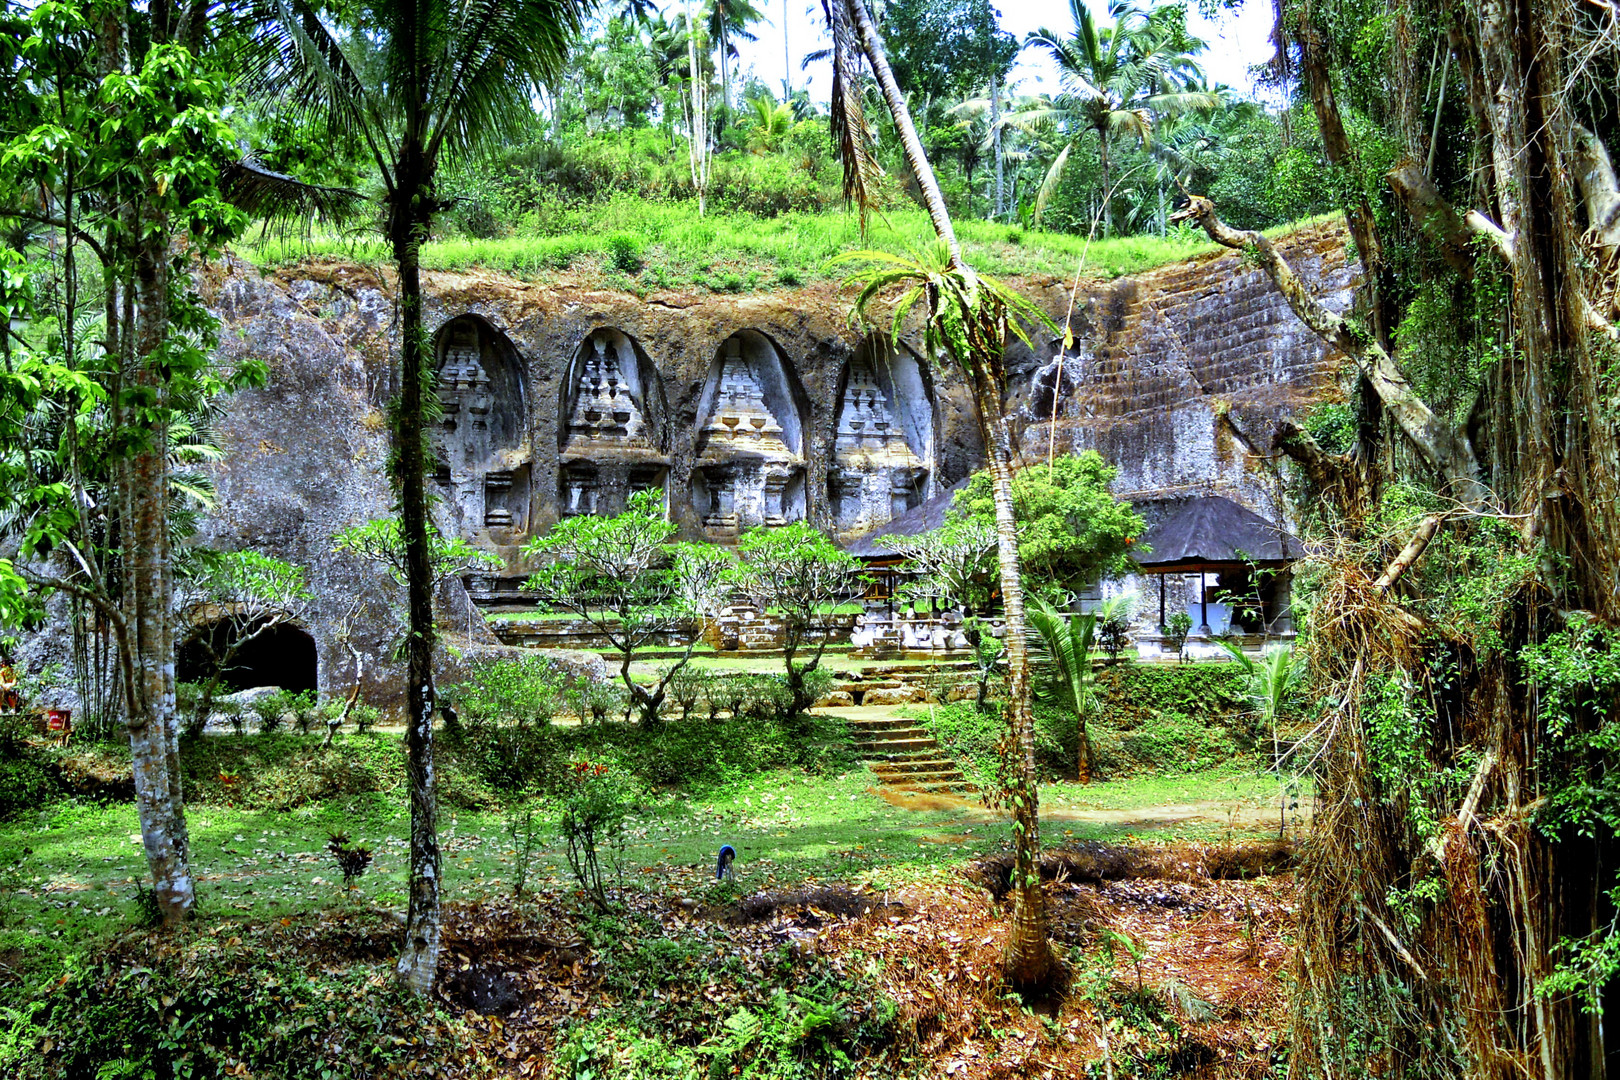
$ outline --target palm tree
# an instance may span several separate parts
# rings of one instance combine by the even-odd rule
[[[1006,116],[1005,122],[1021,126],[1051,121],[1065,129],[1070,137],[1049,168],[1036,200],[1037,221],[1056,188],[1074,148],[1088,131],[1098,137],[1103,190],[1105,234],[1113,232],[1110,146],[1115,137],[1133,137],[1145,146],[1150,142],[1155,118],[1220,108],[1221,97],[1202,89],[1202,70],[1191,57],[1204,49],[1204,42],[1186,33],[1184,6],[1166,5],[1144,10],[1125,0],[1109,0],[1108,14],[1115,25],[1100,29],[1083,0],[1069,0],[1075,27],[1066,37],[1046,28],[1033,33],[1025,44],[1047,48],[1059,67],[1061,91],[1033,108]]]
[[[1234,642],[1223,638],[1217,641],[1234,659],[1249,680],[1246,695],[1263,727],[1269,730],[1273,746],[1274,766],[1279,784],[1279,838],[1285,832],[1290,783],[1284,778],[1279,719],[1286,706],[1287,699],[1303,678],[1305,671],[1304,659],[1295,657],[1291,646],[1280,644],[1268,646],[1257,661]]]
[[[1090,657],[1098,619],[1097,613],[1062,613],[1045,601],[1036,599],[1029,613],[1030,623],[1041,636],[1052,670],[1052,678],[1043,693],[1071,709],[1077,717],[1077,777],[1083,783],[1090,780],[1092,762],[1091,747],[1087,723],[1100,704],[1095,690],[1096,680]]]
[[[774,151],[782,138],[792,129],[794,122],[794,109],[790,102],[776,103],[769,94],[763,94],[747,100],[752,112],[748,134],[748,149],[755,154],[767,154]]]
[[[406,568],[409,624],[406,646],[408,775],[412,817],[409,908],[398,976],[415,993],[426,994],[433,983],[441,943],[440,874],[432,737],[434,625],[424,417],[432,373],[423,325],[419,254],[437,213],[446,206],[435,190],[436,171],[445,152],[466,152],[495,135],[518,131],[533,114],[531,100],[560,73],[588,5],[587,0],[462,0],[458,4],[374,3],[365,8],[365,27],[345,36],[326,21],[331,12],[307,0],[264,0],[252,13],[257,52],[247,74],[255,89],[289,109],[326,119],[337,133],[364,141],[386,192],[386,233],[398,271],[401,329],[400,394],[396,409],[391,468],[399,502]],[[375,80],[362,79],[361,49]]]
[[[864,285],[856,310],[863,311],[895,285],[906,288],[895,311],[895,338],[907,313],[924,300],[925,345],[931,355],[948,355],[971,381],[993,483],[1000,579],[1006,625],[1008,684],[1007,716],[1018,745],[1018,765],[1008,783],[1015,833],[1014,908],[1006,955],[1007,974],[1013,983],[1034,986],[1048,982],[1053,965],[1046,910],[1036,862],[1039,850],[1038,806],[1023,587],[1012,501],[1011,437],[1003,402],[1005,382],[1002,357],[1008,335],[1025,336],[1018,319],[1050,323],[1035,305],[993,281],[980,277],[964,260],[938,182],[930,166],[904,96],[894,76],[865,0],[827,0],[825,6],[833,37],[834,70],[831,115],[844,166],[844,193],[861,209],[863,228],[877,169],[861,100],[859,65],[863,56],[875,75],[936,234],[937,246],[910,259],[872,253],[879,264],[854,276]]]
[[[753,41],[757,38],[747,27],[763,18],[763,13],[748,0],[712,0],[707,17],[708,36],[719,51],[722,88],[722,117],[728,114],[731,106],[728,58],[738,55],[734,40]]]

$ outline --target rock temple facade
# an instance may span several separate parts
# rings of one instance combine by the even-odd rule
[[[984,458],[971,395],[961,374],[924,356],[919,342],[860,332],[849,324],[850,295],[829,284],[764,294],[625,293],[529,283],[483,273],[424,273],[424,317],[433,338],[440,412],[433,435],[439,526],[496,555],[501,568],[471,585],[491,595],[514,590],[529,570],[520,547],[565,516],[616,513],[638,489],[658,490],[683,537],[731,544],[744,530],[805,520],[848,543],[969,476]],[[226,403],[218,428],[225,459],[214,468],[217,504],[203,522],[200,540],[223,549],[254,547],[308,568],[317,603],[301,629],[311,637],[322,690],[346,689],[354,647],[384,657],[397,627],[355,614],[385,607],[395,588],[385,571],[331,549],[334,532],[389,513],[387,403],[397,392],[398,325],[390,280],[355,264],[322,263],[268,274],[227,262],[203,281],[205,299],[221,320],[220,361],[259,358],[271,371],[266,387],[241,391]],[[1266,516],[1283,521],[1273,484],[1221,417],[1264,439],[1276,417],[1340,395],[1342,362],[1300,325],[1268,281],[1230,255],[1213,255],[1132,278],[1084,283],[1075,303],[1075,347],[1052,340],[1007,350],[1015,453],[1027,460],[1093,447],[1119,468],[1118,493],[1136,499],[1172,498],[1196,491],[1227,495]],[[1332,307],[1348,305],[1355,282],[1340,230],[1320,226],[1280,241],[1283,250]],[[1061,323],[1070,301],[1064,280],[1053,276],[1012,282]],[[468,631],[478,621],[463,596],[445,617]],[[379,692],[398,683],[385,663],[370,671]]]

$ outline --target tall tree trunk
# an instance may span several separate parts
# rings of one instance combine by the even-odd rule
[[[1110,186],[1111,179],[1110,170],[1109,141],[1107,131],[1099,127],[1098,131],[1100,142],[1100,161],[1102,177],[1102,202],[1101,213],[1105,237],[1114,235],[1112,216],[1112,202]]]
[[[395,469],[406,567],[408,608],[406,715],[407,771],[411,813],[409,904],[404,947],[397,968],[401,981],[419,996],[430,992],[435,979],[441,939],[441,856],[438,842],[433,737],[434,688],[432,667],[435,635],[432,607],[433,576],[427,518],[424,390],[428,372],[422,315],[419,250],[431,222],[432,189],[420,144],[407,142],[402,153],[394,204],[390,210],[391,240],[400,278],[401,326],[401,386],[394,438]]]
[[[784,51],[784,64],[783,103],[787,102],[791,95],[791,60],[789,39],[788,10],[787,0],[782,0],[782,20]]]
[[[1038,796],[1022,584],[1012,500],[1011,441],[1003,409],[999,370],[992,357],[976,357],[970,373],[992,478],[992,492],[996,510],[1001,589],[1006,619],[1006,642],[1009,679],[1008,719],[1017,750],[1017,769],[1009,785],[1014,819],[1016,854],[1013,884],[1015,901],[1006,957],[1009,978],[1016,984],[1037,985],[1048,980],[1052,965],[1044,897],[1036,867],[1039,851]],[[846,0],[862,43],[902,141],[907,162],[916,177],[937,236],[947,245],[953,265],[972,281],[972,271],[965,263],[937,182],[864,0]]]
[[[696,32],[691,0],[686,0],[686,12],[689,71],[689,88],[691,103],[689,161],[692,180],[698,197],[698,216],[704,217],[707,180],[707,123],[704,106],[704,89],[701,84],[701,75],[696,44]]]
[[[168,332],[169,284],[167,222],[142,220],[142,239],[134,253],[135,324],[133,328],[134,363],[131,380],[149,417],[141,426],[139,445],[121,472],[125,479],[124,515],[129,548],[124,596],[135,678],[126,695],[126,716],[142,842],[153,877],[155,894],[166,924],[173,925],[191,916],[195,903],[178,755],[178,728],[175,715],[170,543],[167,510],[168,399],[163,375],[152,366]]]
[[[1002,139],[1000,101],[1000,77],[993,74],[990,87],[991,93],[991,132],[995,174],[992,219],[1000,220],[1005,212],[1004,164]]]
[[[719,42],[719,53],[722,81],[722,106],[718,113],[717,120],[720,125],[724,125],[730,109],[729,78],[729,72],[724,21],[722,20],[720,27]]]

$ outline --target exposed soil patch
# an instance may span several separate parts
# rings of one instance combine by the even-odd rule
[[[1294,845],[1287,841],[1270,840],[1238,843],[1200,844],[1189,842],[1159,847],[1086,843],[1043,851],[1038,866],[1043,880],[1051,882],[1105,882],[1132,879],[1157,879],[1179,881],[1245,879],[1292,870],[1295,860]],[[984,885],[998,901],[1007,893],[1014,862],[1012,853],[1000,853],[978,860],[967,869],[970,878]]]
[[[624,894],[623,907],[607,925],[565,891],[540,894],[520,904],[498,899],[449,907],[437,992],[446,1009],[430,1020],[405,1003],[387,1005],[388,1037],[406,1058],[401,1068],[444,1076],[546,1076],[567,1027],[627,1006],[643,1011],[673,1045],[700,1046],[742,1009],[762,1016],[785,978],[790,995],[797,981],[859,976],[887,1017],[880,1037],[851,1045],[850,1076],[941,1075],[956,1080],[1047,1079],[1103,1075],[1102,1024],[1107,1024],[1115,1073],[1258,1078],[1269,1074],[1284,1021],[1279,969],[1288,959],[1283,937],[1293,923],[1292,875],[1286,871],[1242,880],[1225,875],[1284,866],[1291,854],[1272,845],[1185,845],[1111,848],[1098,844],[1052,853],[1046,896],[1071,992],[1035,1016],[1006,995],[1000,969],[1009,911],[976,884],[917,885],[882,894],[833,883],[755,894],[728,906],[705,909],[680,900],[699,880],[697,873]],[[358,909],[271,924],[222,924],[200,935],[134,935],[123,940],[108,977],[166,956],[198,978],[258,977],[264,961],[293,961],[306,970],[360,975],[348,984],[368,994],[390,986],[402,928],[393,913]],[[1003,863],[989,858],[969,868],[985,884],[1005,883]],[[1152,1001],[1157,1027],[1128,1027],[1143,1001]],[[328,1025],[341,1025],[342,1008],[334,1005]]]
[[[970,812],[981,815],[986,811],[982,802],[975,798],[947,792],[928,792],[892,785],[883,785],[878,787],[868,788],[868,792],[901,809],[919,812]]]
[[[488,1016],[509,1017],[524,1005],[524,995],[516,978],[482,965],[452,974],[439,990],[447,1001],[467,1010]]]
[[[741,923],[757,923],[784,913],[809,913],[812,919],[817,912],[840,918],[855,918],[873,911],[893,907],[904,911],[904,905],[890,903],[872,895],[856,893],[843,885],[758,894],[739,900],[735,921]]]

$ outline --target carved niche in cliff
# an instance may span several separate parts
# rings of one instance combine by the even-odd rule
[[[471,537],[486,529],[495,542],[508,542],[526,530],[529,515],[531,458],[528,446],[523,376],[517,352],[506,336],[477,316],[466,315],[450,321],[437,333],[438,396],[442,412],[435,439],[436,479],[443,490],[445,510],[456,533]]]
[[[594,330],[581,345],[567,371],[559,404],[559,511],[565,516],[592,514],[611,516],[622,511],[630,493],[646,489],[665,490],[668,470],[667,413],[659,373],[633,338],[613,328]]]
[[[729,538],[751,526],[785,524],[805,517],[805,467],[803,432],[807,400],[777,346],[763,334],[745,329],[725,340],[710,367],[698,410],[701,421],[692,476],[692,501],[708,532],[716,538]]]
[[[933,406],[924,370],[911,350],[894,348],[886,336],[873,335],[862,342],[842,373],[834,447],[828,478],[829,500],[834,512],[837,532],[847,535],[860,534],[884,524],[920,504],[931,494],[934,428]]]

